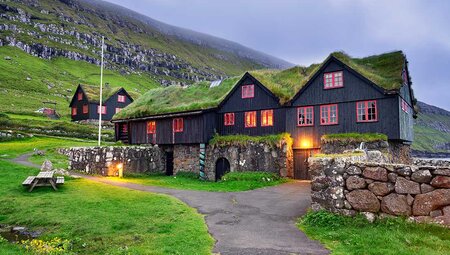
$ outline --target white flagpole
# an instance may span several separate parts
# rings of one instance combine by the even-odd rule
[[[100,88],[99,113],[98,132],[98,146],[102,145],[101,144],[101,140],[102,116],[102,93],[103,75],[103,63],[104,45],[104,36],[102,36],[101,61],[101,65],[100,84]]]

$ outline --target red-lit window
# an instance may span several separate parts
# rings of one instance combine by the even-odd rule
[[[407,113],[409,112],[409,107],[407,103],[404,99],[401,99],[401,107],[404,112]]]
[[[235,117],[234,113],[225,113],[224,116],[224,125],[227,126],[233,126],[235,121]]]
[[[298,108],[297,117],[297,125],[300,126],[313,126],[314,124],[314,111],[313,106],[310,106],[306,107],[300,107]]]
[[[368,101],[361,101],[356,103],[357,117],[357,122],[374,122],[378,120],[377,115],[377,107],[376,100],[372,100]]]
[[[261,112],[261,126],[273,126],[273,110],[264,110],[262,111]]]
[[[338,124],[338,105],[336,104],[332,104],[330,105],[321,105],[320,108],[320,117],[321,115],[320,121],[321,125],[331,125]]]
[[[115,113],[117,113],[121,111],[123,109],[118,107],[116,108],[115,109]]]
[[[177,119],[173,119],[173,132],[183,132],[183,118],[175,118]]]
[[[106,114],[107,110],[106,112],[106,106],[101,106],[101,114]],[[100,106],[97,106],[97,113],[100,114]]]
[[[76,107],[72,107],[72,116],[78,115],[77,114],[77,108]]]
[[[83,114],[87,114],[89,111],[88,105],[83,105],[82,109],[83,113]]]
[[[78,102],[79,100],[80,102],[83,98],[83,93],[81,92],[80,91],[77,95]]]
[[[156,121],[148,121],[147,124],[147,134],[155,134],[156,132]]]
[[[125,96],[123,95],[118,95],[118,102],[120,102],[124,103],[125,101]]]
[[[339,88],[344,86],[343,76],[343,72],[342,71],[338,71],[338,72],[325,73],[324,76],[324,88],[326,89]]]
[[[252,127],[256,127],[256,111],[251,111],[253,112],[245,112],[245,127],[247,128]]]
[[[254,85],[246,85],[242,86],[242,98],[253,98],[254,96]]]
[[[126,123],[122,123],[124,124],[121,124],[121,132],[123,133],[127,133],[128,131],[128,125]]]

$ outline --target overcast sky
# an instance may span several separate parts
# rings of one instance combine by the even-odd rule
[[[163,22],[227,39],[297,64],[307,65],[324,60],[331,51],[342,50],[355,57],[360,57],[395,50],[403,50],[407,56],[416,97],[422,101],[450,110],[450,1],[414,1],[410,0],[400,1],[391,0],[363,1],[340,0],[332,1],[270,0],[225,0],[221,1],[205,0],[108,0]]]

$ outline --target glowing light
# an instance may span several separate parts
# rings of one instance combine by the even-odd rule
[[[302,140],[301,143],[301,147],[304,148],[310,148],[311,146],[310,141],[306,140]]]
[[[123,163],[119,163],[118,165],[117,163],[117,166],[119,178],[123,178]]]

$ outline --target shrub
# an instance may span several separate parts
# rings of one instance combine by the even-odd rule
[[[231,145],[243,145],[249,142],[262,143],[267,143],[272,145],[276,145],[284,139],[287,143],[292,143],[292,139],[289,133],[281,133],[281,134],[261,136],[236,135],[229,135],[223,136],[216,134],[214,136],[210,141],[211,146],[212,145],[224,146]]]
[[[329,142],[336,142],[334,141],[343,142],[370,142],[383,141],[387,141],[388,137],[384,134],[376,133],[339,133],[335,134],[328,134],[324,135],[321,137],[321,141],[326,143]]]

